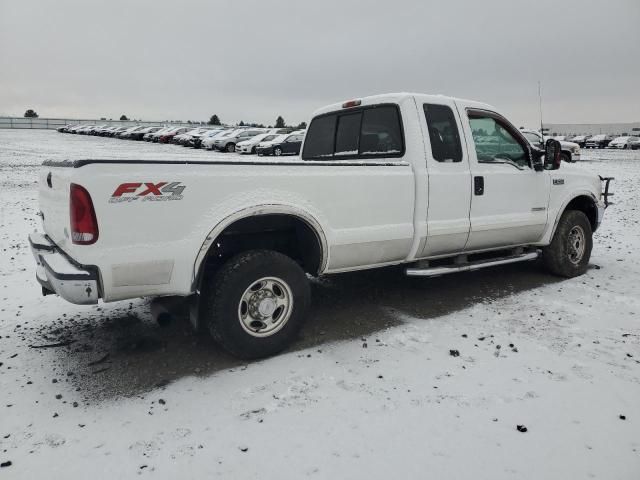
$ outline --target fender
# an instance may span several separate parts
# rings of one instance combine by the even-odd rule
[[[560,218],[565,211],[569,203],[576,198],[583,196],[589,197],[593,202],[595,208],[597,209],[598,205],[598,200],[592,191],[586,190],[572,191],[571,194],[565,198],[558,209],[553,225],[544,234],[539,244],[548,245],[552,240],[558,225]]]
[[[294,216],[305,222],[315,233],[320,244],[321,252],[321,257],[319,273],[323,272],[326,268],[328,261],[328,244],[324,230],[319,221],[307,212],[291,205],[279,204],[264,204],[250,207],[239,210],[227,216],[221,221],[208,233],[199,250],[194,263],[192,278],[192,291],[200,290],[198,286],[201,266],[212,244],[227,227],[238,220],[254,216],[273,214],[284,214]]]

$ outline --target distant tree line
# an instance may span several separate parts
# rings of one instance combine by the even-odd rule
[[[278,116],[274,125],[270,125],[266,126],[260,123],[247,123],[242,120],[236,125],[243,127],[245,126],[259,128],[287,128],[286,122],[282,116]],[[218,126],[222,125],[219,117],[216,114],[212,115],[207,123],[209,125]],[[306,122],[302,122],[296,126],[289,126],[289,128],[304,129],[307,127]]]

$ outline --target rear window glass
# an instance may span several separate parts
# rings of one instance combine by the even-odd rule
[[[399,109],[396,105],[379,105],[371,107],[365,107],[344,112],[337,112],[317,117],[313,119],[307,133],[302,158],[306,160],[318,160],[337,159],[401,157],[404,153],[404,141]]]
[[[338,121],[335,144],[335,156],[353,155],[358,154],[361,121],[362,117],[362,113],[357,113],[353,114],[339,116]]]
[[[377,108],[365,110],[363,115],[362,130],[362,137],[360,147],[360,153],[363,155],[372,155],[391,156],[403,154],[404,147],[398,108],[391,106],[385,106]]]
[[[326,115],[314,119],[311,123],[304,146],[303,158],[308,158],[319,159],[327,157],[332,157],[334,152],[334,147],[336,120],[336,115]]]

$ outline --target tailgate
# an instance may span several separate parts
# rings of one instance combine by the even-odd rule
[[[70,219],[69,196],[71,177],[75,169],[66,167],[48,166],[42,166],[39,176],[39,206],[43,222],[44,231],[47,235],[55,244],[68,253],[71,244],[69,231],[70,227]]]

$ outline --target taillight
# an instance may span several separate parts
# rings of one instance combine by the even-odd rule
[[[71,235],[73,244],[87,245],[95,243],[97,241],[99,233],[97,221],[91,197],[89,193],[84,187],[72,183],[70,186],[70,213]]]

